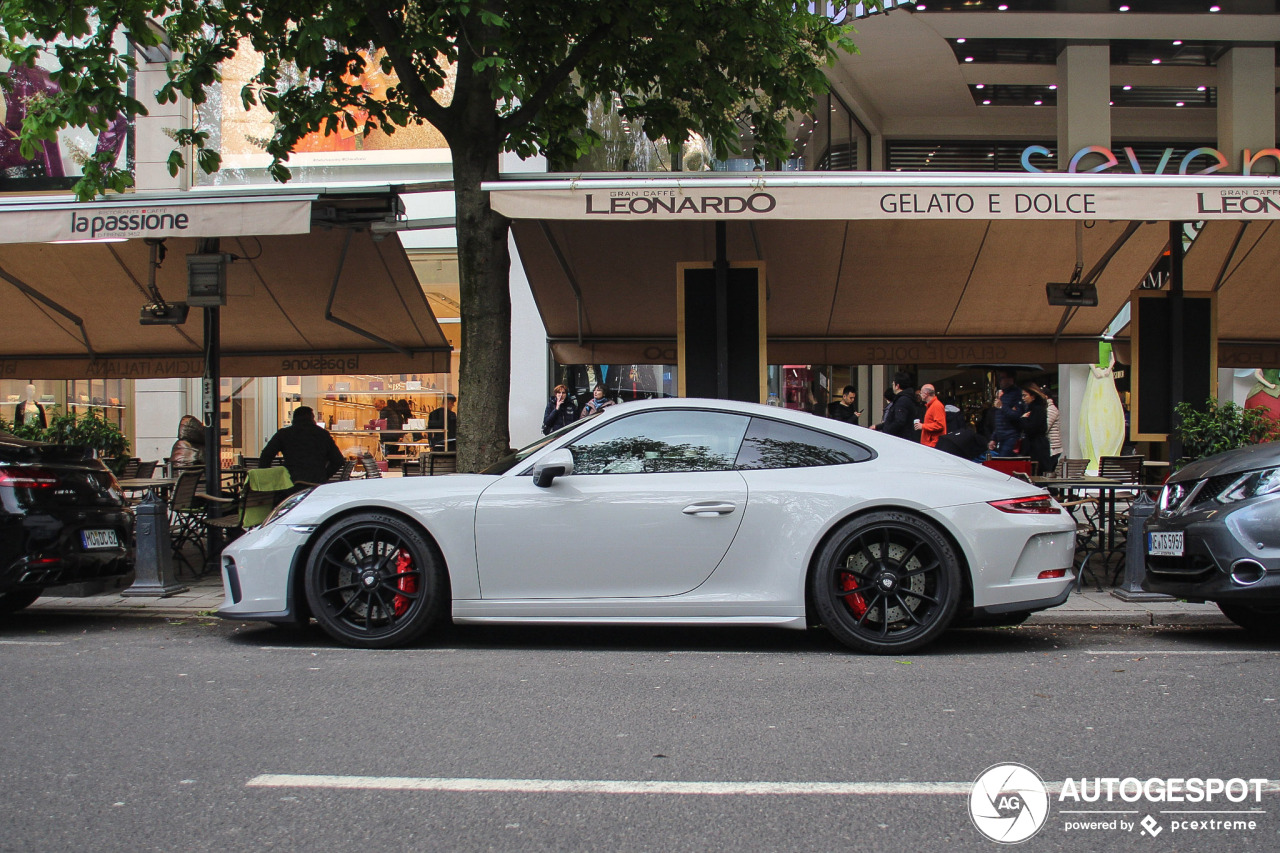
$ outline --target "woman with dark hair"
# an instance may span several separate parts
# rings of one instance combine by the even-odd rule
[[[576,421],[577,417],[576,404],[569,395],[567,386],[560,384],[555,387],[544,412],[544,417],[542,425],[542,434],[547,435]]]
[[[587,402],[582,411],[581,417],[585,417],[599,413],[605,408],[614,404],[614,400],[609,400],[606,396],[606,390],[603,384],[597,383],[593,390],[593,397]]]
[[[1039,473],[1046,476],[1052,473],[1051,455],[1048,434],[1047,406],[1046,399],[1034,390],[1039,388],[1033,383],[1026,383],[1021,390],[1021,399],[1026,411],[1017,421],[1018,428],[1023,436],[1023,455],[1028,456],[1037,463]]]

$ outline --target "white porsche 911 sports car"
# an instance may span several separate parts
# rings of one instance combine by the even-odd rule
[[[1031,612],[1061,604],[1072,589],[1075,521],[1045,493],[1030,484],[930,448],[863,428],[774,407],[715,400],[669,399],[616,406],[537,441],[478,474],[377,479],[329,484],[289,497],[266,522],[223,550],[224,618],[289,623],[315,619],[332,638],[352,646],[378,648],[409,643],[446,617],[458,623],[604,623],[638,625],[771,625],[802,629],[818,623],[854,650],[895,654],[921,647],[957,623],[1016,624]]]

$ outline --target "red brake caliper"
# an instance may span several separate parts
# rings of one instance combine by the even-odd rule
[[[410,573],[413,567],[412,559],[406,550],[402,549],[398,553],[396,559],[396,574],[399,576],[396,583],[397,589],[406,593],[417,593],[417,580],[416,575]],[[412,599],[402,595],[396,595],[393,599],[393,609],[396,616],[402,616],[407,612]]]
[[[860,619],[867,612],[868,606],[862,594],[857,592],[851,592],[858,587],[856,576],[848,572],[844,577],[841,586],[842,590],[851,591],[844,598],[856,617]]]

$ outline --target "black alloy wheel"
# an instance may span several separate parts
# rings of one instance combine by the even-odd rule
[[[18,611],[27,607],[36,601],[42,593],[42,589],[21,589],[0,593],[0,613],[9,613]]]
[[[1280,604],[1245,605],[1237,603],[1217,602],[1219,609],[1234,623],[1253,635],[1265,639],[1280,639]]]
[[[407,644],[423,634],[439,619],[448,597],[443,562],[436,549],[417,528],[396,516],[380,513],[364,513],[347,518],[321,532],[309,555],[305,577],[305,591],[312,614],[325,632],[343,644],[363,648],[385,648]]]
[[[957,611],[961,588],[959,561],[951,544],[933,525],[913,515],[895,511],[882,511],[852,519],[837,529],[819,553],[817,566],[811,577],[811,596],[824,625],[839,641],[856,650],[878,654],[894,654],[914,650],[932,641],[952,624]]]

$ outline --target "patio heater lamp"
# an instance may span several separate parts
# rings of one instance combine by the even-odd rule
[[[1046,289],[1049,305],[1054,306],[1085,307],[1096,307],[1098,303],[1098,297],[1096,285],[1077,282],[1067,283],[1046,283]]]

